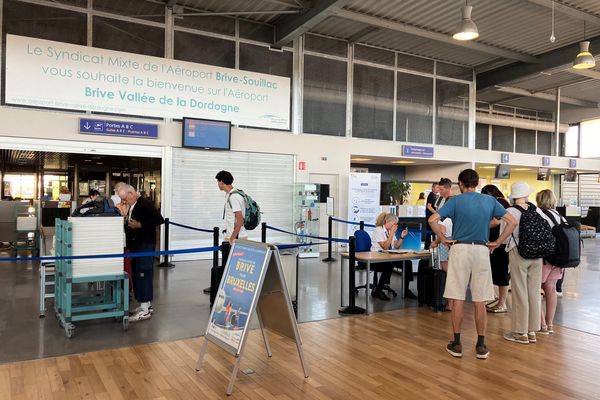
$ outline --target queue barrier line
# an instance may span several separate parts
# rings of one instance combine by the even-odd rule
[[[68,256],[53,256],[31,257],[8,257],[0,258],[0,262],[7,261],[41,261],[64,260],[89,259],[118,258],[130,258],[156,256],[165,255],[182,254],[206,252],[211,252],[220,250],[220,246],[212,246],[210,247],[194,248],[174,250],[151,252],[127,253],[116,253],[112,254],[90,255]]]
[[[351,242],[347,239],[333,238],[324,237],[309,235],[298,234],[293,232],[285,231],[285,230],[266,225],[266,228],[269,229],[279,232],[288,234],[299,237],[303,237],[321,240],[337,242],[342,243],[347,243]]]
[[[170,225],[172,225],[183,228],[196,231],[208,233],[213,233],[213,229],[208,229],[198,228],[182,224],[178,223],[168,220],[168,222],[166,221],[164,221]]]

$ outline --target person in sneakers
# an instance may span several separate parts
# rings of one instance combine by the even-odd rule
[[[131,253],[153,252],[155,248],[156,234],[156,228],[165,221],[152,202],[141,197],[131,185],[122,185],[117,191],[122,203],[129,206],[125,221],[126,246]],[[152,305],[153,295],[153,278],[154,256],[131,257],[132,278],[135,299],[139,302],[139,306],[132,314],[129,321],[134,322],[150,319],[153,311]]]
[[[553,265],[543,259],[542,270],[542,276],[541,280],[544,293],[545,305],[542,303],[541,312],[541,327],[538,333],[545,335],[554,334],[553,321],[556,310],[558,297],[556,291],[557,281],[562,278],[564,269]],[[553,214],[555,220],[560,222],[564,219],[555,209],[557,201],[556,197],[552,191],[548,189],[544,189],[536,194],[536,202],[539,209],[548,211]],[[544,216],[552,228],[555,222],[544,213]]]
[[[540,293],[542,270],[542,258],[522,258],[517,247],[519,243],[519,234],[521,222],[521,211],[514,207],[508,207],[508,211],[517,221],[517,226],[506,242],[506,251],[509,256],[509,268],[511,277],[512,311],[512,331],[505,334],[504,339],[516,343],[527,344],[536,342],[536,331],[540,330],[541,300]],[[525,182],[516,182],[511,185],[510,197],[514,206],[519,206],[525,210],[529,209],[528,197],[534,190]],[[536,208],[536,212],[543,216],[543,212]],[[501,222],[501,228],[505,223]]]
[[[509,277],[509,262],[508,255],[505,250],[505,245],[501,244],[495,251],[490,254],[490,260],[493,284],[498,287],[498,299],[486,305],[486,311],[494,313],[507,313],[506,301],[508,293],[510,275]],[[480,193],[489,195],[495,198],[505,209],[510,206],[509,202],[504,198],[504,194],[494,185],[489,184],[483,187]],[[499,237],[500,231],[500,226],[490,227],[490,241],[494,241]]]
[[[461,171],[458,178],[461,194],[450,198],[428,221],[435,235],[439,237],[443,245],[450,245],[448,271],[444,295],[447,299],[452,299],[452,307],[451,316],[454,338],[445,348],[453,357],[462,357],[461,330],[467,287],[470,281],[470,289],[475,310],[475,321],[478,338],[475,348],[477,359],[487,359],[490,353],[485,343],[486,318],[485,303],[494,297],[490,265],[489,252],[494,250],[509,236],[516,225],[516,220],[493,197],[476,192],[480,177],[472,168]],[[489,242],[489,227],[493,218],[500,218],[507,224],[496,241]],[[438,223],[441,218],[451,218],[453,223],[453,240],[449,240],[440,229]]]

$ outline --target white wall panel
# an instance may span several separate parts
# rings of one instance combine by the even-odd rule
[[[233,185],[249,194],[261,206],[262,220],[272,226],[289,231],[292,231],[292,213],[293,207],[292,192],[294,180],[294,155],[239,152],[222,152],[177,148],[173,148],[171,212],[171,221],[200,228],[207,229],[218,226],[221,232],[224,228],[223,211],[226,193],[219,191],[215,176],[221,170],[229,170],[234,177]],[[171,226],[170,249],[177,249],[212,246],[212,234],[192,231],[178,227]],[[295,239],[289,235],[281,234],[268,230],[267,235],[268,242],[293,243]],[[186,260],[212,257],[212,252],[176,256],[174,260]],[[260,241],[261,231],[258,226],[255,230],[249,232],[249,239]]]

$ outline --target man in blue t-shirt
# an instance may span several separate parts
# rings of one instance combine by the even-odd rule
[[[486,359],[490,353],[484,342],[486,323],[486,315],[485,302],[494,298],[489,254],[508,238],[518,223],[495,198],[475,192],[479,182],[478,173],[470,168],[461,172],[458,178],[461,195],[450,198],[428,221],[432,230],[441,240],[444,245],[450,246],[448,271],[444,297],[454,300],[451,312],[454,340],[447,345],[447,352],[456,357],[462,357],[462,348],[460,337],[466,291],[469,284],[475,311],[475,320],[478,337],[476,348],[476,356],[480,359]],[[500,218],[507,224],[497,240],[489,243],[489,232],[490,224],[497,225]],[[440,230],[438,223],[441,218],[450,218],[453,222],[452,240],[447,239]]]

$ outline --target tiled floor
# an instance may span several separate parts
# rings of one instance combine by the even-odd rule
[[[46,318],[38,318],[38,299],[39,285],[38,267],[29,263],[0,262],[0,363],[97,350],[167,340],[172,340],[202,335],[206,327],[209,313],[209,299],[201,290],[209,284],[210,261],[179,262],[175,268],[167,270],[157,269],[155,275],[155,315],[151,320],[131,325],[129,331],[124,332],[120,324],[109,320],[77,322],[76,336],[70,340],[66,339],[52,312],[48,311]],[[600,335],[600,240],[586,239],[582,265],[578,268],[567,272],[564,298],[560,300],[555,324]],[[299,274],[299,299],[298,314],[300,322],[333,318],[339,317],[338,310],[340,306],[340,262],[326,263],[316,259],[300,259]],[[371,311],[375,312],[417,306],[416,301],[397,298],[389,302],[374,299]],[[395,274],[392,278],[392,287],[400,287],[400,276]],[[365,294],[362,290],[357,299],[357,305],[364,305]],[[416,292],[415,281],[410,288]],[[508,314],[498,317],[507,319]],[[357,278],[364,279],[364,274]]]

